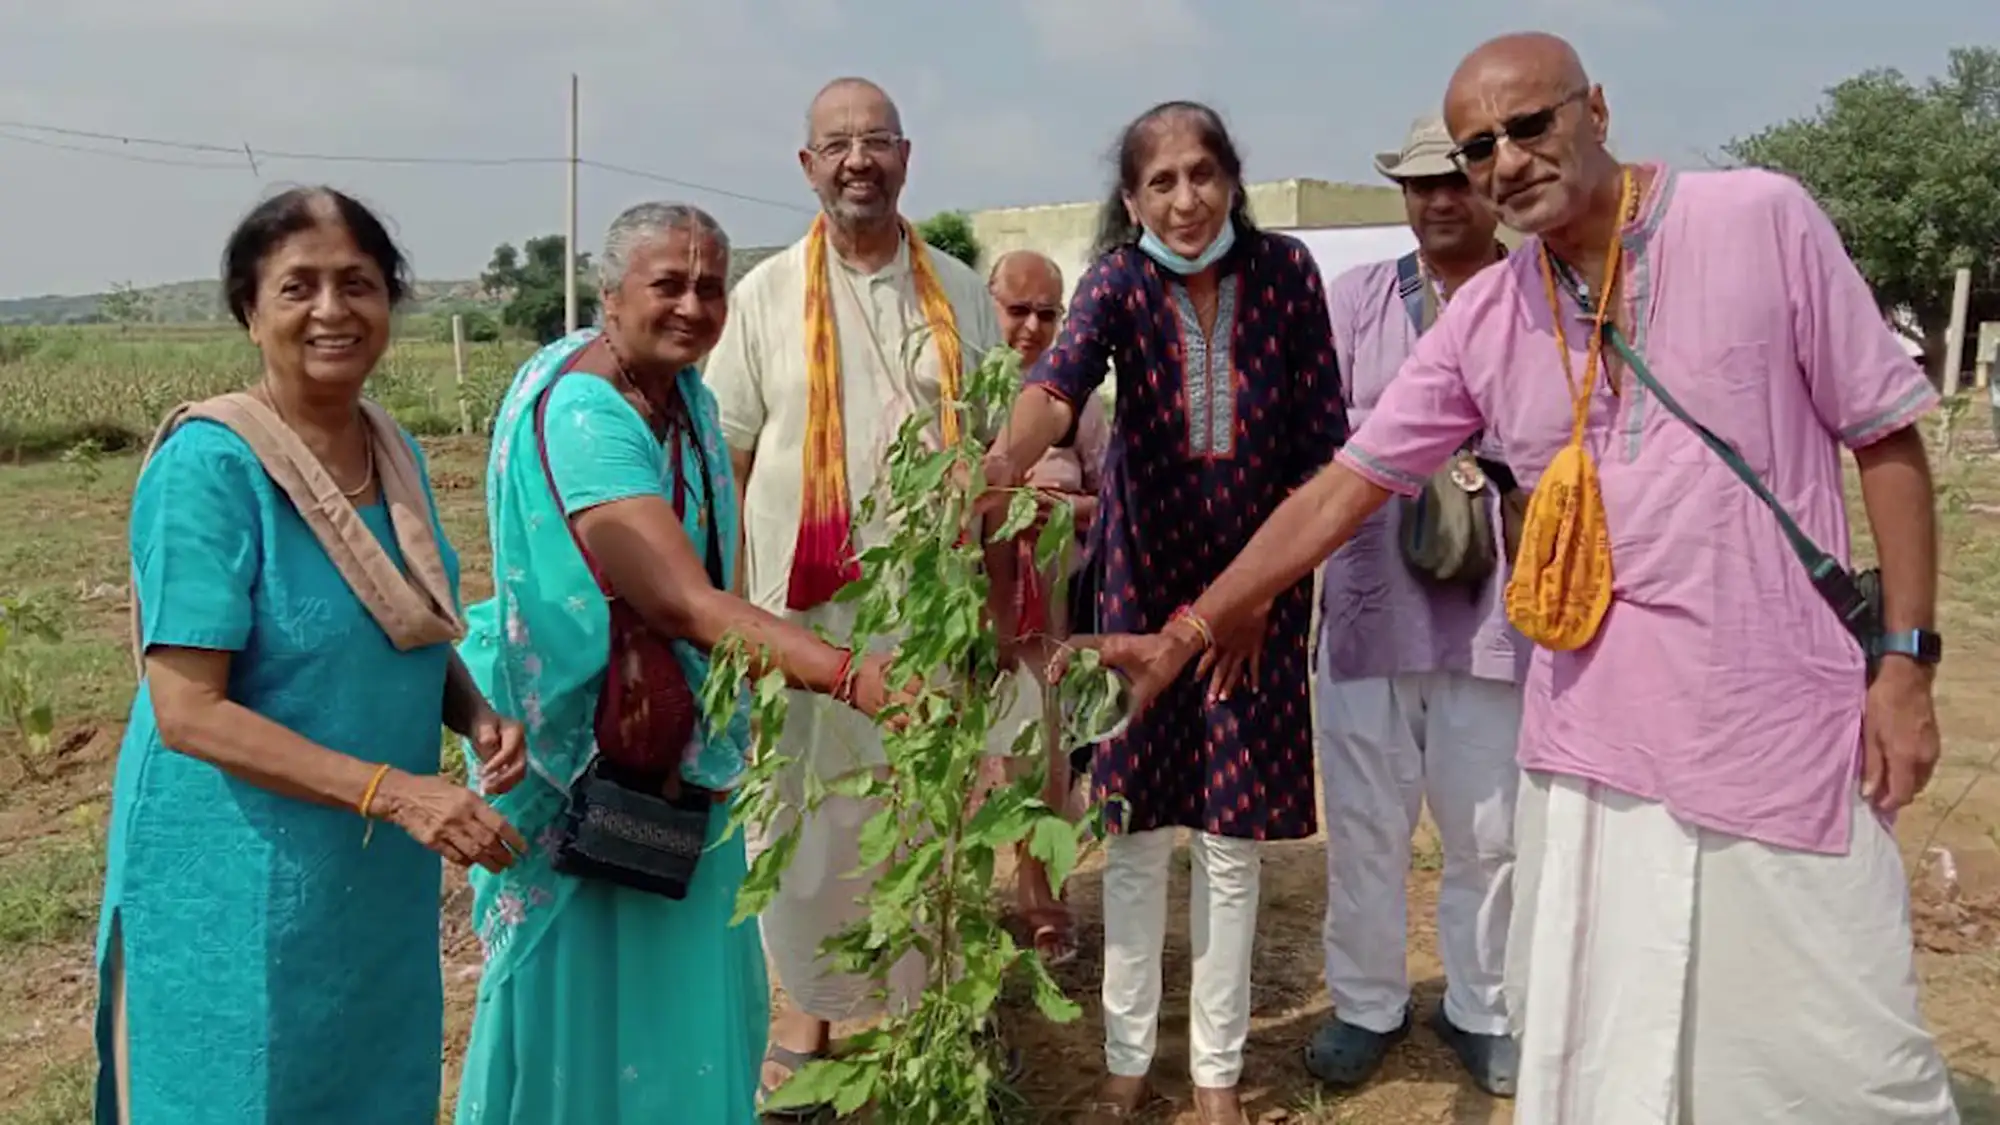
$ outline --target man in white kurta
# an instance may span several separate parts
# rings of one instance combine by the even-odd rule
[[[838,349],[846,473],[855,549],[861,552],[887,539],[883,525],[862,523],[858,505],[869,495],[900,425],[913,414],[936,422],[941,398],[937,348],[929,339],[906,367],[906,342],[927,326],[912,268],[912,252],[925,253],[956,317],[965,371],[1002,338],[983,279],[952,257],[909,242],[896,209],[909,151],[894,104],[873,84],[845,78],[829,85],[813,103],[811,137],[800,158],[828,217],[828,270]],[[753,268],[732,293],[729,323],[705,370],[743,488],[747,598],[760,607],[841,640],[853,632],[853,608],[830,601],[802,611],[788,609],[788,592],[800,528],[809,408],[805,305],[807,241],[803,239]],[[827,1047],[828,1022],[871,1017],[882,1010],[868,978],[832,972],[818,952],[823,941],[864,915],[864,897],[879,871],[857,871],[859,830],[876,809],[853,799],[830,795],[802,825],[802,840],[762,921],[766,947],[788,1006],[774,1020],[772,1039],[779,1074],[767,1074],[767,1084]],[[809,771],[824,781],[884,764],[879,734],[868,718],[827,698],[794,691],[778,752],[798,762],[784,782],[788,805],[803,805]],[[897,992],[920,985],[922,966],[905,964],[891,977]],[[749,839],[753,857],[788,826],[775,823]]]

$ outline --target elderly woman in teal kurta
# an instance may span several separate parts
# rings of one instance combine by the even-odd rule
[[[444,540],[415,444],[360,394],[388,342],[391,311],[408,284],[404,260],[379,221],[352,198],[324,189],[296,189],[253,209],[230,239],[223,266],[228,305],[263,353],[264,375],[246,394],[215,400],[168,428],[138,479],[130,524],[133,586],[145,665],[117,765],[99,946],[98,1125],[283,1122],[287,1125],[418,1125],[435,1121],[440,1089],[439,856],[501,868],[526,844],[487,804],[438,774],[441,723],[473,737],[497,788],[522,776],[521,727],[498,718],[477,691],[448,643],[457,633],[456,560]],[[321,533],[343,522],[364,534],[329,544]],[[366,572],[358,597],[342,570]],[[299,480],[320,486],[294,503]]]
[[[496,804],[531,840],[522,862],[498,874],[474,872],[474,923],[488,953],[457,1105],[457,1125],[751,1125],[769,1004],[761,943],[754,924],[730,925],[747,862],[740,834],[726,839],[727,805],[712,808],[707,849],[683,900],[554,872],[550,862],[568,790],[595,755],[594,719],[608,661],[609,611],[576,543],[595,559],[609,584],[671,647],[697,695],[708,673],[707,652],[729,632],[741,633],[798,687],[832,694],[871,715],[886,704],[884,656],[860,660],[731,596],[739,546],[737,496],[713,401],[694,366],[719,338],[726,314],[727,238],[710,216],[684,204],[641,204],[613,221],[601,261],[605,328],[578,332],[543,349],[520,370],[498,413],[487,481],[496,596],[472,609],[462,655],[479,685],[527,726],[529,777]],[[701,728],[679,778],[720,794],[735,785],[744,769],[749,724],[741,708],[724,730]],[[686,487],[683,516],[670,504],[676,460]],[[719,584],[704,568],[713,536],[722,561]]]

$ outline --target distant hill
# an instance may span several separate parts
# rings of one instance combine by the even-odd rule
[[[183,281],[135,290],[146,312],[142,319],[149,323],[188,324],[220,322],[228,319],[217,281]],[[109,292],[81,295],[51,295],[0,301],[0,325],[50,325],[99,323],[109,319],[102,308]],[[441,305],[498,307],[504,302],[483,293],[477,280],[419,281],[409,308],[414,313]]]
[[[183,281],[136,290],[149,323],[192,324],[220,322],[228,319],[222,303],[218,281]],[[110,293],[78,295],[51,295],[0,301],[0,325],[51,325],[99,323],[109,319],[102,306]],[[418,313],[448,309],[455,311],[481,307],[498,311],[505,301],[484,291],[478,279],[419,281],[407,312]],[[759,247],[732,251],[729,280],[732,285],[753,266],[779,248]]]

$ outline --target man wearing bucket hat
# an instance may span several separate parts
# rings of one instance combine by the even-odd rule
[[[1436,924],[1448,988],[1432,1024],[1485,1091],[1510,1096],[1517,1062],[1503,999],[1504,942],[1511,910],[1512,822],[1518,770],[1513,759],[1521,712],[1520,684],[1531,647],[1507,622],[1501,597],[1504,581],[1503,482],[1511,492],[1511,475],[1470,443],[1416,500],[1382,507],[1325,566],[1316,689],[1319,754],[1329,854],[1324,974],[1336,1011],[1307,1047],[1306,1064],[1323,1081],[1343,1089],[1367,1082],[1411,1025],[1405,888],[1418,813],[1428,803],[1444,854]],[[1440,117],[1415,120],[1400,151],[1377,154],[1375,169],[1401,188],[1419,249],[1403,257],[1357,266],[1331,282],[1327,295],[1346,401],[1356,425],[1366,417],[1436,314],[1466,281],[1506,253],[1495,238],[1496,220],[1450,157],[1454,144]]]

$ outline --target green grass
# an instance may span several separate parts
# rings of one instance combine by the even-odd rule
[[[8,1110],[0,1118],[0,1125],[86,1125],[92,1118],[96,1069],[94,1056],[53,1063],[42,1072],[41,1080],[26,1100]]]
[[[86,936],[95,925],[104,859],[101,831],[94,824],[80,837],[48,837],[26,843],[11,854],[0,858],[0,950],[72,941]],[[93,822],[102,816],[101,805],[88,813]]]

